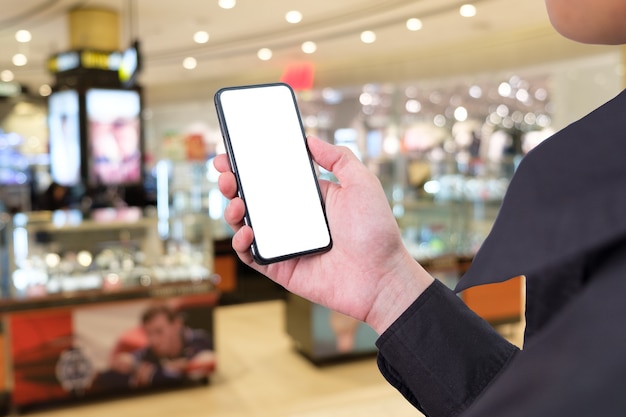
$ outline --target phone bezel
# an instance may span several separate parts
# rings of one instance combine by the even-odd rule
[[[287,88],[290,93],[297,116],[300,128],[300,132],[307,155],[317,194],[322,211],[328,235],[328,244],[303,251],[290,252],[283,255],[271,257],[265,257],[262,255],[255,238],[251,246],[251,253],[255,262],[261,265],[265,265],[290,259],[303,256],[326,252],[332,248],[333,242],[327,217],[324,202],[314,164],[306,139],[306,135],[302,121],[296,97],[292,88],[286,83],[278,82],[274,83],[257,84],[234,86],[220,88],[214,95],[214,100],[221,132],[232,171],[236,178],[238,190],[238,196],[243,200],[246,210],[244,217],[244,223],[249,226],[254,230],[248,211],[248,207],[245,196],[245,190],[242,184],[231,142],[229,131],[221,101],[221,97],[222,93],[232,90],[252,89],[274,87],[278,86]]]

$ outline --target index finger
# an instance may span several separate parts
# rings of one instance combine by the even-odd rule
[[[213,163],[215,168],[220,172],[227,172],[231,171],[231,169],[227,154],[223,153],[224,154],[220,154],[215,157]]]
[[[313,158],[320,166],[334,174],[342,185],[347,185],[355,180],[361,181],[364,176],[360,172],[370,172],[347,147],[332,145],[316,137],[308,136],[307,142]]]

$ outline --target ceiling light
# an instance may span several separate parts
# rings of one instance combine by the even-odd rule
[[[364,106],[372,105],[373,101],[373,98],[371,94],[365,92],[361,94],[359,98],[359,102]]]
[[[376,40],[376,36],[375,32],[371,31],[367,30],[369,31],[363,31],[361,34],[361,41],[364,43],[370,44],[375,42]]]
[[[530,96],[529,92],[525,89],[520,89],[516,92],[515,96],[517,100],[523,103],[529,102]]]
[[[257,57],[261,60],[266,61],[270,60],[272,57],[272,53],[271,49],[267,48],[261,48],[257,53]]]
[[[397,154],[400,150],[401,144],[400,145],[400,140],[397,136],[393,135],[387,135],[383,140],[383,150],[388,154],[393,155]]]
[[[440,104],[442,101],[443,100],[442,93],[438,91],[432,91],[429,95],[429,99],[431,103],[436,104]]]
[[[443,127],[446,125],[447,121],[445,116],[441,114],[439,114],[434,117],[433,122],[437,127]]]
[[[406,88],[404,92],[407,98],[416,98],[418,93],[418,91],[417,87],[413,86],[410,86]]]
[[[294,10],[286,13],[285,18],[288,23],[296,24],[297,23],[301,22],[302,18],[303,17],[301,12]]]
[[[550,126],[552,122],[550,117],[548,115],[542,114],[537,116],[537,120],[536,123],[541,127],[548,127]]]
[[[503,82],[499,85],[498,90],[498,92],[500,96],[505,97],[510,97],[513,91],[512,86],[507,82]]]
[[[520,124],[522,123],[524,119],[524,115],[521,111],[517,110],[515,111],[514,111],[511,118],[515,123]]]
[[[207,43],[209,40],[209,34],[205,31],[198,31],[193,35],[193,39],[195,43],[202,44]]]
[[[411,18],[407,20],[406,25],[407,29],[411,31],[418,31],[422,29],[423,25],[421,20],[417,18]]]
[[[236,0],[219,0],[218,3],[219,6],[224,9],[231,9],[235,7],[236,5]]]
[[[14,80],[14,74],[12,71],[8,70],[2,70],[4,71],[0,72],[0,80],[4,82],[10,82]]]
[[[45,97],[49,96],[52,92],[52,91],[51,87],[47,84],[44,84],[40,86],[39,90],[39,94],[44,97]]]
[[[191,70],[196,68],[197,66],[197,61],[195,58],[191,57],[188,57],[183,60],[183,67],[186,69]]]
[[[497,115],[503,118],[508,116],[510,114],[510,110],[508,106],[504,104],[499,104],[496,110]]]
[[[535,96],[536,99],[540,101],[544,101],[547,99],[548,95],[547,91],[543,88],[538,88],[535,92],[534,96]]]
[[[421,111],[422,107],[421,103],[418,100],[413,99],[407,100],[405,105],[405,109],[410,113],[418,113]]]
[[[502,121],[502,119],[497,113],[493,112],[488,117],[487,121],[493,125],[499,125]]]
[[[328,104],[337,104],[341,102],[343,97],[341,92],[335,89],[326,87],[322,91],[322,96],[324,101]]]
[[[308,42],[304,42],[301,46],[302,51],[307,54],[311,54],[317,51],[317,47],[316,43],[311,41],[306,41]]]
[[[483,92],[481,87],[477,85],[474,85],[470,87],[469,91],[469,95],[473,98],[478,99],[482,97]]]
[[[533,125],[536,123],[537,119],[537,117],[535,113],[529,112],[524,117],[524,122],[529,125]]]
[[[464,17],[474,17],[477,13],[476,7],[474,5],[470,4],[465,4],[460,7],[460,15]]]
[[[455,119],[459,122],[463,122],[467,120],[468,116],[468,112],[466,108],[462,106],[460,106],[455,109],[454,114]]]
[[[15,35],[15,40],[16,38],[17,42],[24,43],[30,42],[32,38],[31,33],[27,30],[18,30]]]
[[[502,126],[506,129],[510,129],[514,127],[514,123],[512,119],[507,117],[502,120]]]
[[[13,56],[12,61],[15,66],[22,66],[26,65],[28,61],[27,57],[23,54],[22,53],[18,53]]]

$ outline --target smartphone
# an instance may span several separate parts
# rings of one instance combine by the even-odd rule
[[[332,246],[331,236],[314,165],[310,155],[294,92],[289,85],[282,83],[227,87],[216,92],[214,98],[221,131],[232,169],[237,179],[239,196],[243,199],[246,209],[244,221],[255,231],[251,250],[254,260],[260,264],[268,264],[299,256],[308,255],[329,250]]]

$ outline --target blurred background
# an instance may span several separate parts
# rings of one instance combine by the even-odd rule
[[[511,177],[524,155],[555,132],[619,93],[624,85],[624,48],[583,45],[562,38],[549,24],[543,0],[414,0],[276,1],[222,0],[24,0],[3,4],[0,22],[0,301],[4,313],[5,367],[0,374],[6,409],[48,404],[108,392],[98,380],[116,389],[128,386],[132,362],[109,361],[115,354],[151,350],[149,329],[139,322],[141,312],[157,301],[173,311],[162,324],[200,330],[208,337],[200,368],[180,374],[185,382],[216,381],[207,398],[226,404],[223,415],[357,415],[361,410],[384,409],[386,415],[410,415],[381,380],[368,379],[376,335],[367,327],[286,293],[239,262],[230,248],[231,231],[221,217],[227,203],[218,190],[211,158],[224,150],[212,97],[220,87],[283,81],[295,89],[305,130],[329,142],[349,147],[380,178],[409,252],[438,278],[452,287],[466,269],[492,225]],[[467,291],[460,296],[477,313],[519,344],[523,322],[523,278],[496,286]],[[271,351],[275,358],[301,370],[303,381],[323,381],[319,391],[286,385],[280,373],[272,383],[293,390],[292,413],[279,407],[257,412],[271,390],[248,396],[240,365],[252,356],[251,372],[259,379],[268,373],[254,354]],[[178,409],[190,399],[182,394],[166,398],[160,406]],[[261,316],[265,318],[257,330],[245,326]],[[65,311],[50,327],[50,311]],[[330,361],[342,364],[335,368],[310,367]],[[223,352],[217,369],[212,351]],[[97,335],[91,323],[110,330]],[[358,366],[346,360],[365,356]],[[67,369],[82,370],[68,378]],[[334,404],[323,403],[332,392]],[[255,353],[242,347],[259,345]],[[191,407],[188,416],[202,411]],[[354,377],[354,383],[337,383]]]

